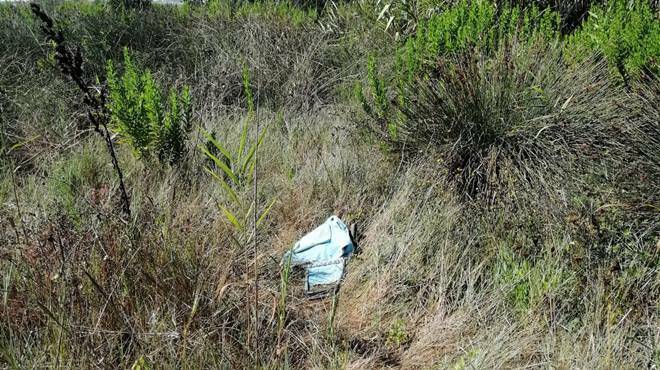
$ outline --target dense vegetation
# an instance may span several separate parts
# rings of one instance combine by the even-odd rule
[[[50,28],[24,4],[0,3],[0,367],[348,367],[495,368],[499,367],[656,368],[660,365],[660,22],[657,4],[646,1],[429,1],[276,2],[190,1],[177,7],[127,0],[103,2],[44,2],[43,9],[54,22]],[[332,213],[360,225],[359,253],[350,260],[341,290],[322,300],[307,300],[302,295],[301,273],[279,263],[283,252]],[[129,205],[124,207],[120,177],[127,188]]]

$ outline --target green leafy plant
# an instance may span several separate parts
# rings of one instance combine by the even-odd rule
[[[556,256],[543,258],[535,262],[531,262],[516,255],[508,246],[503,245],[499,248],[495,266],[495,280],[507,291],[507,299],[516,311],[523,313],[541,306],[547,300],[560,294],[567,300],[571,295],[571,290],[575,283],[575,276],[564,269],[562,265],[558,263]]]
[[[559,13],[549,10],[541,11],[535,5],[525,8],[504,6],[499,11],[493,2],[482,0],[468,2],[463,0],[439,13],[419,22],[416,32],[396,47],[394,69],[379,73],[377,60],[373,56],[369,58],[367,66],[366,91],[360,86],[356,87],[356,96],[367,114],[376,121],[379,127],[386,128],[387,136],[396,140],[401,125],[405,123],[405,117],[400,111],[406,108],[408,101],[417,99],[418,91],[412,86],[421,81],[437,77],[438,64],[451,63],[451,59],[443,60],[468,52],[486,57],[493,57],[504,45],[513,41],[517,43],[532,44],[540,39],[551,40],[558,38],[561,21]]]
[[[206,172],[210,174],[225,191],[229,198],[232,202],[235,209],[246,211],[248,206],[241,199],[239,195],[240,191],[245,189],[253,181],[254,161],[254,154],[258,147],[262,142],[266,133],[265,129],[261,134],[257,143],[249,143],[248,136],[250,121],[246,118],[239,141],[238,146],[231,149],[231,146],[222,144],[211,134],[205,131],[201,132],[207,140],[208,146],[199,146],[212,165],[205,168]],[[223,212],[229,221],[240,230],[243,230],[249,216],[249,212],[243,212],[243,218],[237,217],[233,212],[226,208],[222,207]]]
[[[206,172],[210,174],[225,191],[230,201],[229,208],[219,204],[220,209],[226,217],[237,230],[244,231],[253,209],[249,204],[241,198],[241,192],[254,181],[255,155],[258,148],[262,143],[267,133],[267,129],[263,130],[256,141],[251,142],[249,138],[250,124],[253,120],[254,110],[254,102],[247,69],[244,69],[243,78],[245,94],[247,98],[248,114],[244,121],[237,145],[223,145],[216,138],[214,134],[202,131],[203,136],[207,139],[207,144],[198,146],[213,165],[205,167]],[[258,224],[264,219],[275,201],[274,198],[258,220]]]
[[[415,35],[407,39],[397,52],[402,61],[399,65],[398,74],[406,75],[409,82],[412,77],[427,70],[426,66],[432,66],[439,56],[456,53],[468,50],[485,54],[490,54],[497,50],[499,46],[515,37],[520,42],[532,42],[540,36],[550,39],[557,38],[561,20],[558,13],[549,10],[542,12],[535,6],[530,6],[526,8],[503,6],[499,13],[494,3],[485,0],[471,1],[462,0],[457,4],[438,14],[432,16],[427,20],[420,22],[419,28]]]
[[[500,247],[496,262],[495,275],[496,279],[507,291],[507,298],[516,310],[521,311],[525,311],[529,308],[530,292],[530,283],[529,278],[531,267],[529,262],[525,260],[519,261],[507,247]]]
[[[355,95],[365,111],[370,117],[376,121],[379,126],[387,129],[392,137],[396,137],[396,122],[390,118],[391,114],[390,105],[387,95],[387,86],[384,79],[378,74],[376,58],[370,55],[368,62],[367,69],[367,82],[368,86],[367,95],[361,85],[357,84],[355,88]]]
[[[160,161],[172,164],[179,163],[185,152],[187,138],[192,126],[191,94],[188,87],[184,86],[181,92],[177,92],[174,88],[170,89],[167,99],[163,98],[160,88],[149,70],[140,70],[133,61],[128,49],[124,49],[123,73],[119,74],[112,61],[108,61],[106,68],[109,92],[109,98],[107,104],[111,116],[110,121],[113,131],[120,135],[121,139],[131,145],[134,151],[138,156],[147,158],[156,155]]]
[[[393,322],[388,332],[386,342],[391,345],[398,347],[404,343],[409,339],[409,335],[407,331],[406,332],[406,327],[405,323],[402,319],[398,319]]]
[[[607,59],[611,67],[627,82],[629,78],[638,75],[642,69],[647,68],[653,72],[658,73],[658,58],[660,54],[660,22],[647,1],[628,1],[618,0],[609,2],[607,6],[597,6],[592,8],[588,19],[568,40],[569,57],[575,60],[582,60],[595,50],[602,52]]]

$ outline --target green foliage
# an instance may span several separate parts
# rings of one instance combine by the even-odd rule
[[[396,139],[398,127],[405,118],[396,110],[405,108],[407,100],[416,99],[417,91],[409,87],[418,80],[428,79],[443,58],[450,57],[466,52],[487,56],[493,55],[507,43],[514,39],[519,43],[532,44],[540,40],[550,40],[557,39],[561,20],[558,13],[548,10],[541,12],[535,5],[525,8],[504,6],[499,13],[492,2],[484,0],[470,1],[463,0],[439,13],[419,22],[416,32],[396,48],[394,68],[387,80],[379,76],[376,70],[377,63],[374,57],[369,58],[367,69],[368,98],[361,89],[356,89],[356,95],[367,114],[377,121],[380,127],[386,127],[390,137]],[[395,107],[387,101],[388,94],[394,95]],[[410,89],[410,97],[406,94]]]
[[[404,69],[397,72],[406,76],[408,81],[427,65],[435,63],[438,57],[467,50],[489,54],[497,49],[499,45],[515,37],[520,41],[531,42],[541,36],[549,40],[557,38],[560,21],[559,13],[551,11],[540,12],[536,6],[524,8],[504,6],[498,14],[495,6],[492,2],[484,0],[470,1],[462,0],[457,4],[438,14],[432,16],[427,20],[421,22],[415,35],[407,39],[397,52],[403,62],[400,66]]]
[[[556,257],[546,258],[534,263],[519,257],[505,245],[499,249],[495,265],[495,279],[507,293],[508,302],[519,312],[524,313],[531,309],[539,308],[547,298],[563,295],[563,299],[568,300],[575,281],[573,274],[563,270]]]
[[[377,69],[376,60],[375,56],[369,56],[367,68],[368,99],[359,83],[355,88],[355,93],[356,97],[361,104],[366,113],[377,122],[380,127],[387,128],[393,138],[396,136],[396,127],[395,122],[387,120],[390,112],[389,107],[389,102],[386,93],[386,86],[385,81],[381,78]]]
[[[606,57],[612,68],[626,81],[639,74],[642,69],[647,68],[654,73],[658,73],[658,66],[660,55],[660,21],[647,1],[636,1],[616,0],[609,3],[605,6],[595,6],[590,11],[589,17],[582,25],[568,40],[569,56],[578,60],[582,60],[595,50],[602,52]]]
[[[207,141],[206,147],[200,145],[200,149],[213,165],[205,167],[206,172],[210,174],[224,190],[229,198],[231,207],[227,208],[220,205],[222,211],[230,222],[239,230],[244,230],[251,211],[250,206],[239,193],[252,183],[255,163],[254,156],[257,149],[261,144],[267,132],[264,128],[257,142],[250,143],[248,139],[249,125],[250,120],[246,119],[244,124],[238,146],[230,146],[221,144],[213,135],[207,132],[202,132]],[[266,217],[264,213],[260,218]]]
[[[386,342],[390,345],[396,346],[396,347],[400,346],[404,343],[409,339],[409,335],[406,330],[406,326],[404,321],[400,319],[396,319],[392,324],[387,334]]]
[[[185,153],[187,136],[192,127],[191,117],[192,113],[190,90],[186,85],[179,94],[172,87],[166,100],[162,96],[160,89],[149,70],[142,71],[134,63],[127,48],[124,53],[123,73],[119,76],[112,61],[107,62],[107,74],[109,93],[109,99],[107,105],[111,115],[111,125],[114,131],[118,133],[124,141],[130,144],[137,155],[148,158],[154,154],[163,162],[174,164],[179,162]]]
[[[396,47],[395,59],[389,71],[375,68],[383,64],[370,57],[367,65],[366,88],[356,87],[356,96],[373,123],[372,128],[386,140],[394,152],[406,151],[414,157],[427,151],[435,141],[443,155],[450,177],[458,180],[459,191],[472,197],[479,193],[493,194],[493,190],[506,183],[512,188],[547,184],[547,175],[566,173],[558,161],[543,165],[545,156],[554,156],[557,150],[564,151],[563,157],[585,158],[571,145],[560,147],[536,140],[539,135],[547,135],[559,128],[545,119],[568,121],[577,132],[563,133],[581,143],[576,135],[583,135],[587,141],[603,134],[603,126],[598,130],[584,123],[602,119],[582,108],[578,116],[569,118],[563,111],[576,103],[575,96],[595,95],[586,76],[578,77],[585,82],[582,90],[563,96],[572,87],[569,81],[561,81],[567,73],[579,73],[579,66],[592,63],[586,56],[568,69],[564,69],[566,44],[560,39],[561,18],[559,13],[547,8],[542,11],[534,5],[524,7],[504,6],[498,9],[491,1],[478,0],[459,2],[419,22],[417,31]],[[626,6],[616,3],[606,10],[597,8],[587,24],[566,43],[574,49],[580,40],[587,39],[604,48],[611,63],[622,65],[621,72],[638,69],[658,54],[658,21],[654,18],[648,5]],[[538,53],[547,54],[548,41],[554,41],[546,60],[532,56]],[[637,140],[629,135],[606,136],[603,140],[611,141],[615,138]],[[602,112],[610,112],[612,105],[604,102]],[[443,129],[435,126],[440,120],[448,124]],[[534,162],[545,169],[537,174]],[[606,130],[616,130],[615,124]]]
[[[151,6],[152,0],[111,0],[107,3],[113,10],[121,12],[136,10],[143,10],[147,9]]]
[[[529,307],[530,285],[529,281],[530,271],[530,264],[527,260],[518,261],[509,250],[505,248],[501,248],[498,255],[495,272],[496,280],[506,287],[505,289],[509,289],[508,299],[517,310],[526,311]]]
[[[140,356],[134,363],[131,367],[131,370],[151,370],[152,368],[151,364],[146,360],[144,356]]]
[[[167,160],[171,163],[175,163],[179,162],[186,148],[187,133],[192,129],[191,114],[191,101],[189,88],[186,85],[179,96],[172,88],[168,98],[169,109],[165,112],[165,116],[160,127],[156,134],[156,145],[158,157],[163,161]]]
[[[254,104],[252,91],[250,85],[250,75],[246,66],[243,71],[243,86],[247,99],[248,115],[244,122],[237,145],[223,145],[216,139],[214,134],[203,131],[202,133],[207,141],[205,146],[199,145],[200,149],[213,164],[205,168],[206,172],[210,174],[225,191],[229,199],[229,207],[217,204],[229,222],[239,231],[244,231],[250,216],[255,212],[252,205],[242,197],[242,191],[252,184],[256,161],[255,154],[266,136],[267,129],[263,129],[256,141],[249,141],[250,124],[253,120]],[[267,215],[276,200],[273,199],[262,214],[260,214],[257,223],[261,223]]]

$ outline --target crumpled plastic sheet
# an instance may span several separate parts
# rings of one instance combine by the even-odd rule
[[[282,263],[289,263],[289,258],[292,266],[303,266],[307,269],[305,291],[306,293],[315,292],[325,287],[331,288],[337,286],[343,277],[346,261],[354,251],[354,246],[347,226],[336,216],[331,216],[322,224],[299,240],[292,249],[284,254]]]

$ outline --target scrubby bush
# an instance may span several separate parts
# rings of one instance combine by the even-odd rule
[[[180,93],[171,88],[166,101],[162,96],[158,85],[149,70],[141,70],[134,64],[127,48],[124,52],[123,74],[118,74],[112,61],[108,61],[107,72],[109,95],[108,108],[111,115],[111,125],[124,141],[128,142],[139,156],[147,158],[154,154],[163,162],[174,164],[180,161],[185,152],[187,136],[191,129],[191,100],[189,87],[185,86]]]
[[[613,141],[613,137],[632,141],[624,145],[645,147],[640,140],[646,120],[629,120],[620,125],[612,123],[619,114],[612,106],[622,92],[612,90],[609,79],[593,55],[593,49],[604,48],[609,63],[628,65],[621,72],[652,66],[657,43],[659,22],[653,18],[648,4],[636,4],[630,7],[616,3],[607,8],[596,7],[590,21],[566,42],[562,41],[560,14],[548,8],[542,11],[535,6],[498,6],[488,1],[461,1],[419,23],[417,31],[397,47],[395,63],[390,67],[370,58],[367,68],[365,88],[358,86],[356,94],[377,133],[397,152],[412,158],[443,147],[451,150],[440,149],[450,177],[457,179],[460,191],[469,196],[502,194],[503,189],[495,190],[506,181],[513,187],[547,185],[551,174],[564,177],[569,168],[577,166],[574,158],[585,158],[578,148],[594,148],[598,142],[608,142],[613,148],[624,144]],[[584,105],[576,116],[570,117],[567,108],[576,106],[581,98]],[[587,104],[601,104],[601,113],[590,113]],[[577,45],[582,45],[582,58],[575,58],[572,53]],[[543,175],[534,172],[534,161],[543,168]],[[632,109],[625,113],[632,119],[635,115]]]
[[[403,69],[398,73],[403,73],[409,81],[419,73],[424,71],[426,66],[434,64],[439,57],[458,53],[466,50],[488,54],[497,50],[499,46],[515,36],[519,42],[533,42],[539,36],[543,36],[547,40],[551,40],[557,36],[560,21],[559,14],[549,10],[541,12],[535,5],[525,8],[505,6],[498,10],[492,2],[484,0],[470,1],[463,0],[457,4],[436,15],[432,16],[427,20],[421,22],[415,35],[406,40],[397,52],[403,63],[398,67]]]
[[[540,41],[549,42],[559,37],[560,14],[550,10],[540,11],[535,5],[525,8],[505,6],[498,8],[490,1],[482,0],[470,2],[463,0],[439,13],[419,22],[416,33],[397,46],[395,61],[392,71],[377,71],[378,64],[373,58],[369,60],[366,77],[368,88],[364,92],[359,87],[356,93],[367,113],[382,125],[393,135],[397,132],[397,127],[402,117],[394,111],[389,109],[388,98],[400,105],[405,104],[408,89],[411,98],[415,100],[416,90],[409,87],[419,79],[424,80],[436,76],[439,72],[437,68],[438,63],[447,63],[442,58],[455,56],[465,53],[481,55],[489,57],[515,38],[517,43],[534,44]]]
[[[414,2],[408,1],[396,1],[383,4],[377,4],[378,19],[384,26],[386,30],[390,30],[395,36],[405,38],[417,31],[418,26],[431,17],[442,13],[451,12],[457,8],[463,8],[467,5],[474,9],[487,7],[490,11],[494,11],[496,21],[502,14],[506,17],[505,13],[513,7],[520,9],[534,9],[543,14],[548,13],[553,13],[552,17],[558,16],[560,21],[558,25],[563,34],[568,34],[581,24],[589,9],[590,5],[604,1],[570,0],[513,0],[475,1],[469,2],[460,0],[450,1],[440,3],[435,1],[419,0]]]
[[[392,137],[396,136],[396,129],[395,122],[390,121],[389,99],[387,95],[387,86],[384,80],[380,77],[375,58],[371,56],[368,61],[367,68],[367,80],[369,84],[368,89],[369,98],[365,97],[365,93],[360,85],[356,85],[355,93],[365,112],[378,123],[379,126],[388,128]]]
[[[582,23],[581,27],[568,39],[569,56],[581,60],[588,56],[595,50],[602,52],[609,62],[611,67],[627,82],[632,77],[636,76],[645,69],[652,73],[658,73],[658,66],[660,55],[660,22],[657,15],[651,7],[648,1],[634,1],[616,0],[601,6],[591,8],[588,20]]]

